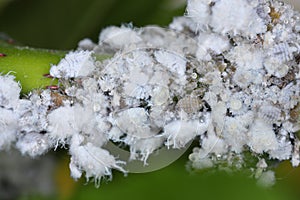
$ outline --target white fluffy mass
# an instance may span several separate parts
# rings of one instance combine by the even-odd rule
[[[119,49],[125,48],[127,45],[136,43],[141,42],[142,39],[140,37],[137,32],[136,32],[129,27],[122,26],[122,27],[121,27],[112,26],[108,27],[102,31],[99,37],[99,43],[102,44],[106,44],[114,48]]]
[[[15,146],[22,154],[34,157],[45,154],[50,148],[67,147],[71,156],[70,168],[72,177],[77,180],[84,174],[87,179],[94,178],[97,184],[104,177],[111,178],[113,168],[125,172],[122,166],[125,162],[140,161],[146,166],[149,159],[163,147],[186,150],[193,141],[198,141],[197,146],[189,157],[191,169],[211,169],[234,170],[246,169],[264,185],[271,185],[276,178],[265,161],[266,157],[279,161],[290,160],[293,166],[298,166],[300,162],[299,148],[300,144],[297,133],[300,129],[300,70],[299,13],[294,11],[290,7],[275,0],[188,0],[185,16],[175,18],[169,29],[151,26],[136,29],[130,25],[118,27],[112,25],[101,31],[97,45],[88,39],[81,40],[77,50],[70,52],[57,64],[51,67],[50,74],[59,80],[59,89],[36,90],[19,100],[21,88],[12,75],[0,76],[0,150]],[[128,153],[124,156],[108,148],[110,143]],[[110,55],[105,59],[98,59],[104,55]],[[254,167],[252,160],[259,160]]]
[[[248,144],[249,146],[254,152],[259,153],[267,152],[267,151],[276,149],[278,145],[274,131],[272,125],[267,123],[260,119],[256,119],[250,129],[248,133],[249,137]]]
[[[242,34],[246,36],[250,36],[254,37],[257,34],[266,33],[267,27],[263,20],[258,15],[254,7],[246,0],[219,0],[221,1],[216,1],[214,6],[212,6],[212,13],[210,26],[211,24],[213,31],[224,34],[224,35],[228,33],[235,35],[238,34]]]
[[[210,8],[210,4],[213,2],[210,0],[189,0],[187,3],[187,13],[188,17],[192,18],[193,22],[194,20],[197,25],[197,28],[203,29],[207,27],[210,21],[210,15],[211,11]]]
[[[256,12],[255,8],[249,1],[245,0],[237,0],[233,1],[229,0],[221,0],[217,1],[207,0],[189,0],[187,6],[187,17],[191,18],[197,25],[200,30],[205,30],[211,27],[214,32],[219,33],[224,35],[229,33],[233,35],[242,34],[249,36],[255,36],[256,34],[265,33],[267,29],[267,27],[262,18],[260,18]]]
[[[18,129],[18,125],[17,121],[18,117],[13,111],[2,108],[0,108],[0,150],[7,149],[11,146],[12,142],[16,140],[17,133]]]
[[[57,65],[53,65],[50,70],[50,75],[57,78],[69,78],[82,77],[90,75],[95,68],[95,65],[93,55],[92,57],[93,52],[89,51],[77,51],[73,52],[69,52]]]
[[[22,136],[20,138],[16,144],[16,148],[24,155],[28,155],[32,157],[34,157],[42,155],[46,153],[53,145],[47,137],[48,136],[37,133],[29,133]]]
[[[6,108],[15,108],[15,107],[18,103],[21,89],[19,84],[14,80],[16,78],[12,75],[7,75],[3,76],[0,76],[0,106]]]
[[[15,109],[17,108],[19,102],[19,98],[21,89],[19,84],[14,80],[15,77],[11,75],[3,75],[5,76],[0,76],[0,150],[5,150],[9,149],[12,143],[16,140],[18,131],[19,130],[18,121],[18,115]]]
[[[124,162],[118,161],[106,150],[95,146],[90,143],[86,143],[88,144],[73,147],[72,145],[70,155],[71,153],[71,162],[70,164],[71,174],[73,178],[77,179],[81,177],[83,171],[85,172],[85,176],[87,180],[91,178],[95,178],[95,184],[99,184],[101,180],[104,176],[111,178],[112,174],[111,169],[114,168],[124,172],[126,171],[119,165],[124,164]]]

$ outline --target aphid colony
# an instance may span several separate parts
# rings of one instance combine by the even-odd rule
[[[259,160],[253,173],[255,177],[274,181],[274,176],[264,159],[291,160],[293,166],[299,166],[299,139],[295,133],[300,129],[299,121],[300,105],[300,69],[299,65],[300,49],[300,14],[292,10],[290,6],[274,0],[259,0],[255,1],[241,0],[188,0],[187,16],[175,18],[168,29],[152,26],[137,29],[129,26],[115,27],[108,27],[101,32],[98,45],[87,39],[80,42],[77,51],[71,52],[57,65],[52,66],[49,77],[59,78],[60,86],[51,86],[42,91],[33,91],[27,99],[17,99],[21,90],[10,75],[0,77],[0,111],[1,149],[7,148],[14,142],[20,151],[33,157],[43,154],[48,150],[64,145],[69,147],[71,158],[70,168],[72,176],[77,179],[85,172],[86,178],[95,178],[97,182],[104,176],[111,176],[111,169],[125,170],[121,167],[125,162],[117,160],[104,146],[110,140],[129,148],[131,154],[130,159],[142,160],[146,165],[149,156],[164,145],[170,148],[184,148],[188,143],[196,138],[199,142],[199,147],[195,148],[190,157],[191,167],[198,169],[209,168],[225,164],[227,168],[241,169],[248,160],[244,153],[250,151],[252,156]],[[102,61],[96,60],[97,54],[109,54],[110,58]]]

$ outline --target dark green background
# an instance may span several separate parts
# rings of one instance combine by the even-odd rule
[[[119,25],[132,22],[134,26],[141,26],[149,24],[157,24],[166,27],[174,15],[184,15],[184,6],[178,7],[170,0],[0,0],[0,31],[5,33],[21,44],[35,47],[55,49],[72,49],[76,47],[78,41],[87,37],[97,42],[100,30],[109,25]],[[56,198],[65,199],[154,199],[225,199],[231,200],[238,199],[287,200],[300,198],[298,187],[300,183],[300,169],[293,169],[288,162],[280,165],[276,173],[278,178],[277,183],[273,188],[265,189],[257,187],[255,181],[239,174],[231,175],[224,173],[219,173],[211,175],[201,172],[194,174],[189,173],[185,168],[187,154],[169,167],[155,172],[144,174],[130,174],[126,177],[119,173],[115,173],[112,182],[102,183],[100,189],[96,189],[92,183],[86,185],[84,179],[76,183],[69,177],[68,163],[69,155],[63,155],[58,164],[55,179],[57,183],[57,195],[43,198],[48,199]],[[41,199],[40,194],[22,196],[21,199]]]
[[[153,24],[166,25],[172,20],[172,16],[177,15],[182,15],[184,11],[183,6],[176,9],[169,9],[170,0],[9,0],[2,0],[4,7],[0,15],[0,30],[5,32],[18,41],[30,46],[57,49],[66,49],[75,48],[78,41],[86,37],[91,38],[95,41],[97,41],[100,30],[109,25],[118,25],[131,22],[138,27],[148,24]]]

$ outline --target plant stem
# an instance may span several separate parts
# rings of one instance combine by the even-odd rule
[[[48,50],[42,49],[35,49],[33,48],[16,46],[0,41],[0,53],[5,54],[0,59],[0,73],[5,74],[9,73],[16,76],[16,80],[19,81],[22,87],[22,93],[25,94],[29,92],[33,89],[43,88],[49,85],[57,84],[57,80],[47,78],[42,75],[48,74],[50,68],[52,64],[57,64],[60,60],[67,53],[63,51]]]

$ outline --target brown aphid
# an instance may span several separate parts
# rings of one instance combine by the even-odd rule
[[[300,64],[300,54],[298,54],[295,56],[295,60],[297,64]]]
[[[257,45],[263,45],[264,41],[264,40],[261,35],[258,34],[254,40],[254,44]]]
[[[188,114],[192,114],[197,112],[198,111],[202,108],[202,103],[200,99],[198,97],[194,96],[187,96],[179,100],[176,106],[176,107],[178,110],[182,110]]]
[[[290,119],[293,123],[294,122],[300,123],[300,102],[295,108],[290,111]]]
[[[51,92],[51,97],[52,101],[55,106],[55,107],[59,107],[63,105],[63,101],[67,98],[65,96],[56,92]]]
[[[224,72],[227,66],[227,64],[222,62],[221,63],[217,63],[217,67],[218,69],[221,73]]]
[[[270,10],[269,16],[271,17],[272,21],[272,23],[278,23],[279,20],[281,16],[282,15],[278,12],[276,12],[274,7],[270,7],[271,11]]]
[[[287,85],[288,84],[291,82],[296,80],[296,73],[293,71],[289,71],[285,77],[283,78]]]

